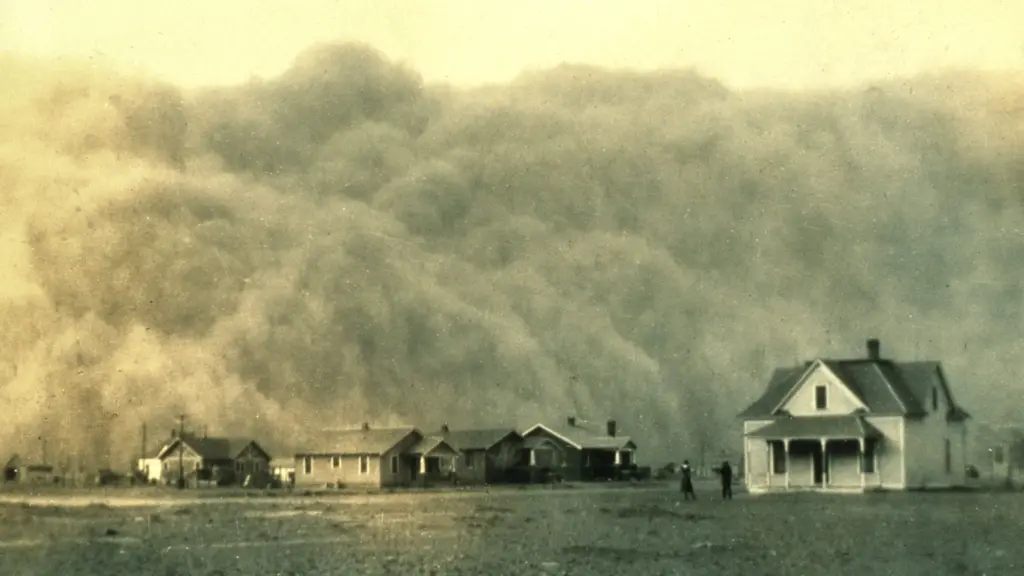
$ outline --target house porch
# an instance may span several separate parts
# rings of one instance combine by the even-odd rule
[[[455,468],[456,459],[460,456],[458,451],[441,438],[427,438],[409,450],[404,456],[405,463],[410,471],[410,478],[414,484],[428,484],[432,482],[452,479]]]
[[[747,488],[752,492],[791,491],[815,491],[860,492],[881,487],[879,453],[884,437],[879,431],[863,420],[850,418],[807,417],[782,419],[748,434],[746,440],[747,462],[762,464],[750,468],[746,477]],[[763,451],[762,457],[751,458],[753,451]]]

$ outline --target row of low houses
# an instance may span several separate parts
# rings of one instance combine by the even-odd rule
[[[305,487],[342,486],[379,487],[415,486],[440,482],[467,484],[529,483],[559,479],[581,481],[618,479],[643,473],[635,464],[636,443],[629,437],[617,434],[615,421],[609,421],[598,428],[569,417],[563,426],[536,425],[522,431],[510,428],[472,429],[450,429],[446,426],[429,433],[414,427],[374,428],[366,424],[357,429],[326,430],[296,449],[285,450],[256,439],[235,439],[183,434],[176,434],[138,462],[138,473],[147,483],[172,484],[182,479],[187,486],[243,485],[258,486],[277,484]]]
[[[898,361],[882,356],[880,341],[870,339],[863,357],[842,359],[818,358],[797,366],[776,369],[761,395],[741,413],[743,482],[751,493],[801,490],[859,492],[877,489],[945,488],[967,484],[970,475],[1012,479],[1024,465],[1024,432],[973,425],[969,414],[958,401],[940,361]],[[464,483],[538,482],[555,477],[571,481],[611,479],[639,473],[635,463],[636,445],[631,438],[618,434],[614,420],[596,426],[571,418],[556,426],[538,424],[523,430],[508,428],[422,431],[413,427],[378,429],[365,425],[358,429],[325,431],[294,449],[282,449],[254,439],[228,439],[186,434],[170,439],[138,463],[139,475],[149,483],[172,483],[182,477],[190,485],[244,484],[265,486],[269,481],[296,486],[408,486],[448,480]],[[4,470],[4,478],[37,478],[48,470],[11,461]]]

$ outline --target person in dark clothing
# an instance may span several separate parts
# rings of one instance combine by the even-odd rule
[[[732,470],[728,461],[723,461],[721,467],[714,469],[720,476],[722,491],[722,496],[723,500],[732,500]]]
[[[688,460],[685,459],[681,467],[681,491],[683,492],[685,501],[690,499],[697,500],[692,482],[692,472]]]

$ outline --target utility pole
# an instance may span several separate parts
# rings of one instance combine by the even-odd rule
[[[185,413],[178,416],[179,422],[178,442],[179,462],[179,470],[178,489],[185,489],[185,483],[183,459],[184,445],[184,422],[186,417]]]

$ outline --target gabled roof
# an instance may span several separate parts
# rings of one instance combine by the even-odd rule
[[[148,459],[159,458],[161,454],[175,441],[174,437],[160,442],[156,447],[149,448],[143,455],[143,459]]]
[[[297,450],[296,454],[309,455],[379,455],[391,450],[410,435],[415,434],[422,437],[421,433],[415,428],[409,427],[401,428],[375,429],[359,429],[332,431],[319,433],[308,443]]]
[[[522,436],[524,437],[538,430],[542,430],[577,449],[594,449],[621,450],[631,445],[636,447],[629,436],[617,436],[597,435],[577,427],[569,427],[556,429],[539,423],[523,431]]]
[[[205,460],[230,460],[238,457],[245,448],[255,443],[262,452],[267,453],[255,440],[244,438],[200,437],[186,435],[182,438],[173,440],[167,445],[162,448],[158,455],[159,458],[163,458],[178,445],[179,441],[184,440],[184,444]]]
[[[847,416],[816,416],[779,418],[759,429],[746,435],[750,437],[770,439],[787,439],[814,438],[837,439],[857,439],[880,438],[884,437],[879,430],[858,415]]]
[[[888,360],[858,359],[846,360],[820,359],[798,367],[780,368],[775,370],[764,393],[738,416],[743,419],[768,419],[778,416],[777,410],[785,399],[802,381],[805,375],[821,364],[833,372],[854,395],[863,402],[872,415],[916,416],[926,414],[932,388],[938,386],[951,409],[946,416],[951,419],[969,418],[969,414],[956,404],[939,362],[896,362]]]
[[[458,454],[458,449],[451,444],[442,437],[438,436],[430,436],[422,439],[415,445],[406,451],[407,454],[421,456],[428,455],[439,451],[451,454]]]
[[[272,441],[270,442],[260,442],[259,445],[262,450],[269,456],[271,460],[285,459],[288,460],[294,460],[295,452],[290,443],[284,443],[277,441]]]
[[[532,437],[525,438],[523,442],[523,447],[529,449],[535,449],[543,446],[547,444],[553,446],[561,452],[562,448],[556,441],[552,440],[545,436],[530,436]]]
[[[475,429],[451,430],[446,433],[439,433],[453,446],[462,451],[471,450],[487,450],[498,444],[506,438],[511,435],[517,438],[521,437],[519,433],[515,430],[510,428],[495,428],[493,429]]]
[[[840,380],[841,386],[850,396],[854,403],[858,405],[857,409],[864,410],[868,410],[868,406],[864,402],[858,386],[854,383],[847,383],[836,371],[841,367],[835,362],[819,359],[814,361],[807,363],[798,380],[790,387],[788,391],[771,411],[773,413],[777,412],[787,405],[796,393],[803,387],[806,380],[814,373],[821,370],[831,375],[831,377]]]

